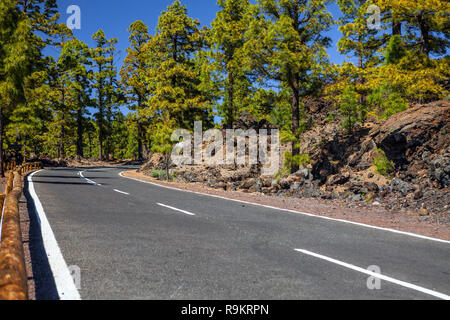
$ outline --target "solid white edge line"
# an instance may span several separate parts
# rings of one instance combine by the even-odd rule
[[[334,259],[329,257],[314,253],[310,251],[302,249],[294,249],[295,251],[320,259],[354,270],[382,280],[390,282],[404,287],[424,293],[444,300],[450,300],[450,296],[439,292],[421,287],[404,281],[398,280],[388,276],[373,272],[357,266]]]
[[[187,211],[176,208],[166,205],[159,203],[157,203],[157,205],[176,211],[192,216],[194,216],[196,215],[192,213]]]
[[[1,215],[0,222],[0,248],[1,250],[2,242],[2,237],[3,223],[5,207],[6,199],[6,194],[3,202],[3,203]]]
[[[332,221],[340,222],[359,226],[378,230],[390,232],[417,238],[433,241],[450,244],[450,241],[426,236],[422,235],[398,230],[370,225],[346,220],[322,216],[288,209],[284,209],[266,205],[254,203],[246,201],[228,198],[221,196],[214,195],[193,191],[180,189],[166,186],[151,182],[129,177],[124,176],[123,173],[129,171],[125,171],[118,173],[121,177],[156,186],[163,188],[206,196],[247,204],[257,206],[259,206],[280,211],[288,212],[307,216]]]
[[[44,170],[40,170],[31,174],[28,178],[29,192],[33,199],[40,224],[41,232],[43,243],[50,267],[52,271],[55,283],[60,300],[81,300],[81,297],[76,286],[56,240],[55,236],[52,230],[42,205],[36,193],[32,179],[33,176]]]
[[[114,191],[125,195],[131,195],[129,193],[125,192],[115,189],[113,189]]]

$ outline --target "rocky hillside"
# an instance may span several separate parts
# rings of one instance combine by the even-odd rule
[[[450,154],[450,101],[439,101],[424,105],[411,106],[409,110],[395,115],[386,121],[369,123],[361,127],[352,135],[346,135],[341,129],[338,121],[329,121],[326,116],[330,111],[330,104],[320,102],[305,104],[310,106],[308,112],[313,124],[310,130],[303,135],[301,152],[309,155],[312,163],[296,173],[288,176],[260,177],[258,167],[244,167],[222,166],[218,167],[196,166],[171,167],[171,172],[178,181],[202,183],[213,188],[228,190],[240,190],[244,192],[257,192],[275,196],[332,199],[345,199],[351,206],[357,203],[375,206],[384,206],[388,209],[398,210],[403,209],[424,215],[437,214],[449,218]],[[142,167],[141,171],[149,175],[159,176],[156,170],[163,170],[164,166],[161,155],[153,155],[152,159]],[[240,121],[241,127],[248,128],[268,127],[268,123],[260,123],[248,118]]]

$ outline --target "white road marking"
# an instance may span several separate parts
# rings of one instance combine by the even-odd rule
[[[3,203],[1,215],[0,222],[0,248],[1,250],[2,238],[2,230],[3,222],[5,207],[6,199],[6,195],[3,202]]]
[[[288,212],[321,219],[355,225],[363,227],[404,235],[421,239],[439,242],[443,243],[450,244],[450,241],[426,236],[418,234],[387,228],[379,227],[375,226],[351,221],[312,214],[294,210],[286,209],[279,208],[275,207],[236,199],[228,198],[221,196],[208,194],[189,190],[185,190],[166,186],[151,182],[145,181],[139,179],[128,177],[126,177],[122,174],[127,171],[125,171],[118,173],[121,177],[137,181],[143,183],[150,184],[162,188],[178,191],[184,192],[226,200],[251,205],[263,207],[274,210]]]
[[[81,298],[61,251],[44,211],[43,207],[36,193],[32,179],[33,176],[44,170],[40,170],[31,174],[28,178],[30,195],[33,199],[37,213],[40,226],[43,243],[53,275],[58,294],[61,300],[81,300]]]
[[[115,189],[114,190],[114,191],[125,195],[130,195],[130,193],[125,192]]]
[[[96,182],[85,177],[84,176],[84,171],[81,171],[77,174],[80,175],[81,178],[84,179],[90,184],[98,186],[101,186],[101,184],[97,183]]]
[[[159,203],[157,203],[157,205],[176,211],[186,214],[187,215],[194,216],[196,215],[192,213],[187,211],[176,208],[169,206]]]
[[[327,261],[350,269],[366,274],[370,276],[402,286],[411,289],[433,296],[445,300],[450,300],[450,296],[442,293],[421,287],[410,283],[395,279],[391,277],[376,273],[354,265],[347,263],[328,257],[305,250],[301,249],[295,249],[295,251]]]

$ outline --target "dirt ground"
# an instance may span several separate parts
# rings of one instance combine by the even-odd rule
[[[251,193],[224,191],[210,188],[198,183],[163,182],[136,171],[129,171],[124,173],[124,176],[151,182],[165,186],[169,186],[178,189],[204,193],[233,199],[285,209],[338,219],[367,224],[379,227],[388,228],[406,232],[410,232],[431,237],[447,240],[450,240],[450,224],[447,219],[444,221],[437,216],[420,217],[417,212],[389,211],[382,207],[363,203],[354,203],[351,208],[345,201],[335,200],[310,199],[302,198],[286,198],[255,193]]]

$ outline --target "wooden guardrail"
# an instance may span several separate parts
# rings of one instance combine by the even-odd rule
[[[28,299],[27,277],[22,240],[22,235],[20,225],[19,203],[23,190],[23,176],[31,172],[42,168],[42,164],[38,163],[26,163],[21,166],[15,167],[9,173],[6,188],[6,195],[0,195],[2,210],[0,225],[1,235],[0,250],[0,300],[24,300]]]

